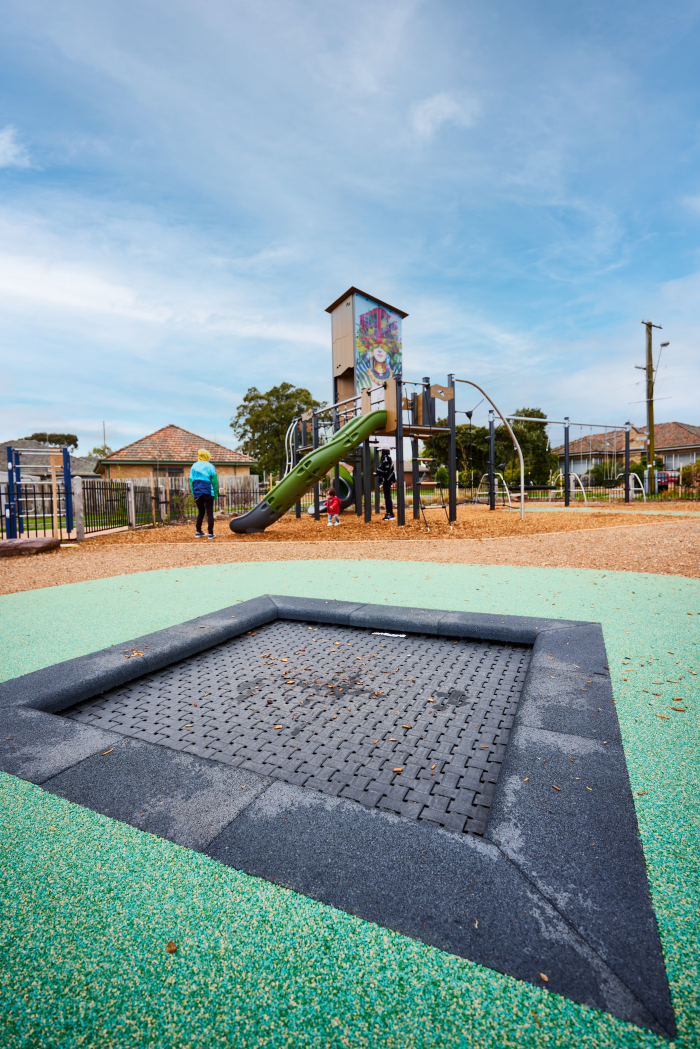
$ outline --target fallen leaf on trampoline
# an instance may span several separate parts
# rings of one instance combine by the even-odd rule
[[[283,727],[280,723],[280,725],[277,725],[273,726],[275,730],[276,729],[281,729]]]
[[[177,947],[175,943],[171,940],[172,941],[168,941],[166,948],[168,953],[172,954],[177,951]]]
[[[667,719],[665,720],[670,720],[669,716],[658,714],[653,715],[656,716],[658,718]]]
[[[397,768],[393,768],[392,771],[397,772],[403,771],[403,767],[395,767]]]
[[[555,785],[552,785],[554,790],[561,791],[561,790],[562,789]]]
[[[543,1027],[537,1015],[534,1011],[535,1010],[531,1010],[532,1015],[539,1027]]]
[[[639,791],[637,792],[638,796],[644,795],[648,792],[644,790],[645,791]]]
[[[110,753],[113,752],[114,748],[110,748],[110,749],[104,752],[102,752],[102,756],[105,756]]]
[[[671,709],[678,712],[682,712],[686,711],[686,708],[680,707],[672,707]]]
[[[545,982],[549,982],[549,978],[546,974],[542,973],[539,974],[544,983]]]

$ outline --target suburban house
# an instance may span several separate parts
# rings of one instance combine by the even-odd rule
[[[572,426],[570,434],[570,454],[571,470],[581,476],[589,472],[593,466],[617,460],[621,470],[624,464],[625,432],[621,429],[595,434],[587,434],[581,437],[574,436],[577,427]],[[700,427],[676,422],[655,424],[655,455],[662,459],[667,470],[678,469],[700,459]],[[647,427],[630,428],[630,459],[639,462],[647,453]],[[558,455],[560,469],[564,467],[564,445],[552,449]]]
[[[230,449],[171,424],[99,460],[97,472],[105,478],[114,480],[188,477],[191,465],[197,460],[199,448],[206,448],[221,480],[250,476],[250,469],[257,461],[242,452]]]
[[[23,439],[0,441],[0,482],[7,482],[7,447],[9,446],[20,452],[20,478],[26,483],[36,483],[50,481],[51,477],[49,447],[42,441]],[[96,467],[99,461],[97,457],[88,456],[84,457],[71,455],[70,459],[72,475],[81,477],[85,479],[96,477]],[[32,454],[21,454],[30,450]],[[38,452],[43,454],[33,454]]]

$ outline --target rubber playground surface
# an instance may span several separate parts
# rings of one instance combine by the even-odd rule
[[[664,1039],[598,1012],[223,866],[211,859],[69,803],[9,775],[0,777],[2,824],[1,956],[4,1046],[294,1046],[383,1047],[662,1046]],[[209,564],[124,575],[10,594],[0,597],[3,637],[0,671],[2,680],[153,631],[267,592],[422,607],[593,620],[603,623],[612,681],[678,1028],[675,1047],[700,1046],[700,967],[699,936],[700,844],[697,784],[700,653],[700,579],[627,572],[338,558],[334,560]]]

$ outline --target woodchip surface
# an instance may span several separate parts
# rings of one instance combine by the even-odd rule
[[[431,533],[410,517],[402,530],[375,517],[370,525],[346,511],[340,527],[328,528],[325,520],[285,518],[260,536],[234,536],[223,519],[216,522],[217,540],[195,539],[193,524],[96,536],[79,545],[29,557],[8,558],[0,561],[0,593],[5,594],[150,570],[249,561],[341,559],[411,560],[461,564],[495,564],[642,572],[700,578],[700,518],[648,516],[618,510],[610,511],[528,514],[523,523],[517,514],[462,507],[452,533],[438,510],[430,512]]]

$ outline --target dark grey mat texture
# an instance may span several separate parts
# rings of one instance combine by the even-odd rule
[[[0,767],[82,805],[124,821],[346,911],[610,1013],[671,1039],[675,1024],[613,699],[601,629],[598,624],[363,605],[355,603],[267,596],[0,684]],[[369,631],[405,633],[410,641],[453,648],[447,639],[531,647],[531,657],[506,746],[493,756],[500,768],[483,837],[438,826],[430,817],[408,819],[383,807],[320,791],[247,768],[160,743],[128,738],[123,729],[86,724],[55,715],[114,690],[137,688],[155,673],[278,620],[356,629],[358,641]],[[452,758],[465,731],[475,751],[474,719],[463,718],[452,739],[447,724],[429,740]],[[456,691],[469,703],[475,696],[456,672],[437,702],[445,706]],[[380,690],[373,679],[371,695],[354,694],[349,706],[371,703]],[[250,676],[249,699],[261,694],[260,673]],[[411,744],[414,757],[430,736],[420,730]],[[416,673],[404,673],[407,694]],[[396,679],[392,703],[402,696]],[[415,765],[425,780],[423,759]]]

